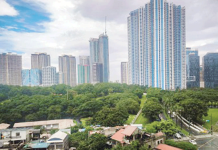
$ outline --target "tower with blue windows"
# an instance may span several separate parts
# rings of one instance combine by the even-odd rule
[[[178,88],[182,89],[186,88],[186,59],[185,48],[186,44],[185,31],[185,8],[180,6],[175,5],[167,2],[163,0],[150,0],[150,3],[148,3],[138,9],[131,11],[127,20],[128,24],[128,50],[129,72],[129,84],[135,84],[144,85],[161,88],[171,90]]]

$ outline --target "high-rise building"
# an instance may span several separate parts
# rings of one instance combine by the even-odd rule
[[[93,63],[92,66],[92,73],[93,77],[92,75],[93,78],[92,83],[95,83],[93,84],[98,83],[104,82],[103,81],[103,67],[102,63]]]
[[[200,66],[200,87],[203,88],[204,88],[204,84],[203,73],[203,68],[201,64]]]
[[[78,84],[89,83],[90,83],[90,67],[89,60],[89,56],[79,56],[79,59],[80,63],[78,65]]]
[[[77,80],[76,75],[76,58],[74,56],[70,55],[61,55],[63,56],[59,56],[59,82],[60,84],[64,84],[72,86],[76,86],[76,78]]]
[[[203,63],[203,70],[204,86],[206,88],[214,88],[218,87],[218,53],[207,53],[203,58],[202,65]]]
[[[186,88],[186,62],[185,55],[186,57],[185,48],[186,44],[185,25],[185,9],[186,8],[169,3],[164,0],[150,0],[150,3],[145,4],[145,6],[130,12],[128,19],[128,54],[129,76],[129,84],[135,84],[144,85],[166,89]]]
[[[31,54],[31,69],[38,69],[42,70],[42,67],[45,67],[50,66],[50,55],[47,55],[47,53],[34,53],[36,54]]]
[[[51,86],[56,84],[56,67],[48,66],[47,67],[43,67],[42,70],[42,85],[45,86]]]
[[[189,48],[186,48],[186,72],[187,80],[186,78],[187,84],[187,88],[200,87],[200,63],[198,54],[198,50],[193,49]]]
[[[22,56],[20,55],[9,53],[3,53],[1,54],[0,55],[0,84],[11,85],[17,85],[21,86],[22,84],[22,74],[21,76],[22,68]]]
[[[96,62],[98,67],[101,63],[102,65],[102,69],[99,70],[102,70],[102,73],[98,72],[100,73],[98,76],[100,77],[101,75],[100,74],[102,74],[103,78],[102,82],[109,82],[109,74],[110,76],[109,67],[109,54],[108,41],[108,37],[106,33],[99,35],[99,38],[92,38],[89,40],[90,44],[90,68],[91,72],[90,76],[91,78],[91,82],[94,83],[93,71],[93,66],[94,64],[96,68]]]
[[[41,72],[41,70],[37,69],[25,69],[23,70],[22,71],[22,85],[25,86],[38,86],[42,83],[41,79],[42,81],[41,75],[42,77]]]
[[[125,83],[128,84],[128,62],[121,62],[121,83]]]

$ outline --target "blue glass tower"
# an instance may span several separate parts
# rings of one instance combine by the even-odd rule
[[[186,69],[185,48],[186,43],[185,38],[185,8],[183,7],[174,5],[163,0],[150,0],[150,3],[144,4],[146,5],[129,13],[128,20],[128,49],[129,71],[129,84],[135,84],[144,85],[166,89],[186,88]]]
[[[203,58],[203,70],[204,86],[206,88],[214,88],[218,87],[218,53],[207,53]]]
[[[186,48],[186,71],[187,81],[186,79],[187,83],[187,88],[200,87],[200,63],[198,54],[198,50],[194,50],[190,48]]]
[[[106,33],[102,33],[104,34],[99,35],[99,38],[92,38],[89,40],[90,44],[90,75],[91,83],[95,83],[96,82],[96,78],[98,75],[101,79],[102,78],[104,79],[97,82],[109,82],[109,74],[110,76],[109,67],[109,52],[108,41],[108,37]],[[101,66],[100,69],[101,67],[103,68],[98,70],[101,70],[96,72],[96,63],[97,65],[97,66]],[[100,74],[95,74],[98,73]]]
[[[23,69],[25,70],[22,70],[22,85],[25,86],[38,86],[42,84],[42,77],[41,70],[37,69],[29,69],[31,70],[27,69]]]

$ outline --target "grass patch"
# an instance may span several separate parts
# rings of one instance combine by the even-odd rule
[[[218,123],[218,109],[214,108],[210,108],[212,109],[209,109],[208,114],[208,116],[204,116],[203,119],[205,122],[203,126],[209,130],[211,129],[211,113],[212,115],[212,124],[213,126],[216,125],[217,121]],[[210,120],[210,122],[206,122],[206,120]]]
[[[141,99],[140,109],[141,107],[142,109],[146,100],[146,95],[143,95]]]
[[[87,125],[86,121],[90,120],[92,118],[90,117],[86,118],[81,118],[80,120],[83,126],[84,127],[90,126],[88,125]]]
[[[129,117],[127,121],[126,120],[126,124],[130,124],[135,117],[137,115],[129,115]]]
[[[141,113],[135,122],[135,124],[142,124],[144,128],[145,125],[150,123],[149,119],[142,116],[142,113]]]

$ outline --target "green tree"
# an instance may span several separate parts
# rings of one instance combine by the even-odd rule
[[[152,101],[146,101],[142,110],[142,115],[145,117],[147,117],[152,121],[157,119],[159,114],[162,112],[162,107],[159,103]]]
[[[126,109],[122,109],[121,107],[121,109],[111,108],[104,107],[104,108],[96,113],[93,118],[93,124],[98,124],[104,126],[111,126],[111,127],[119,125],[123,125],[128,118],[129,116],[128,111],[127,113]]]

